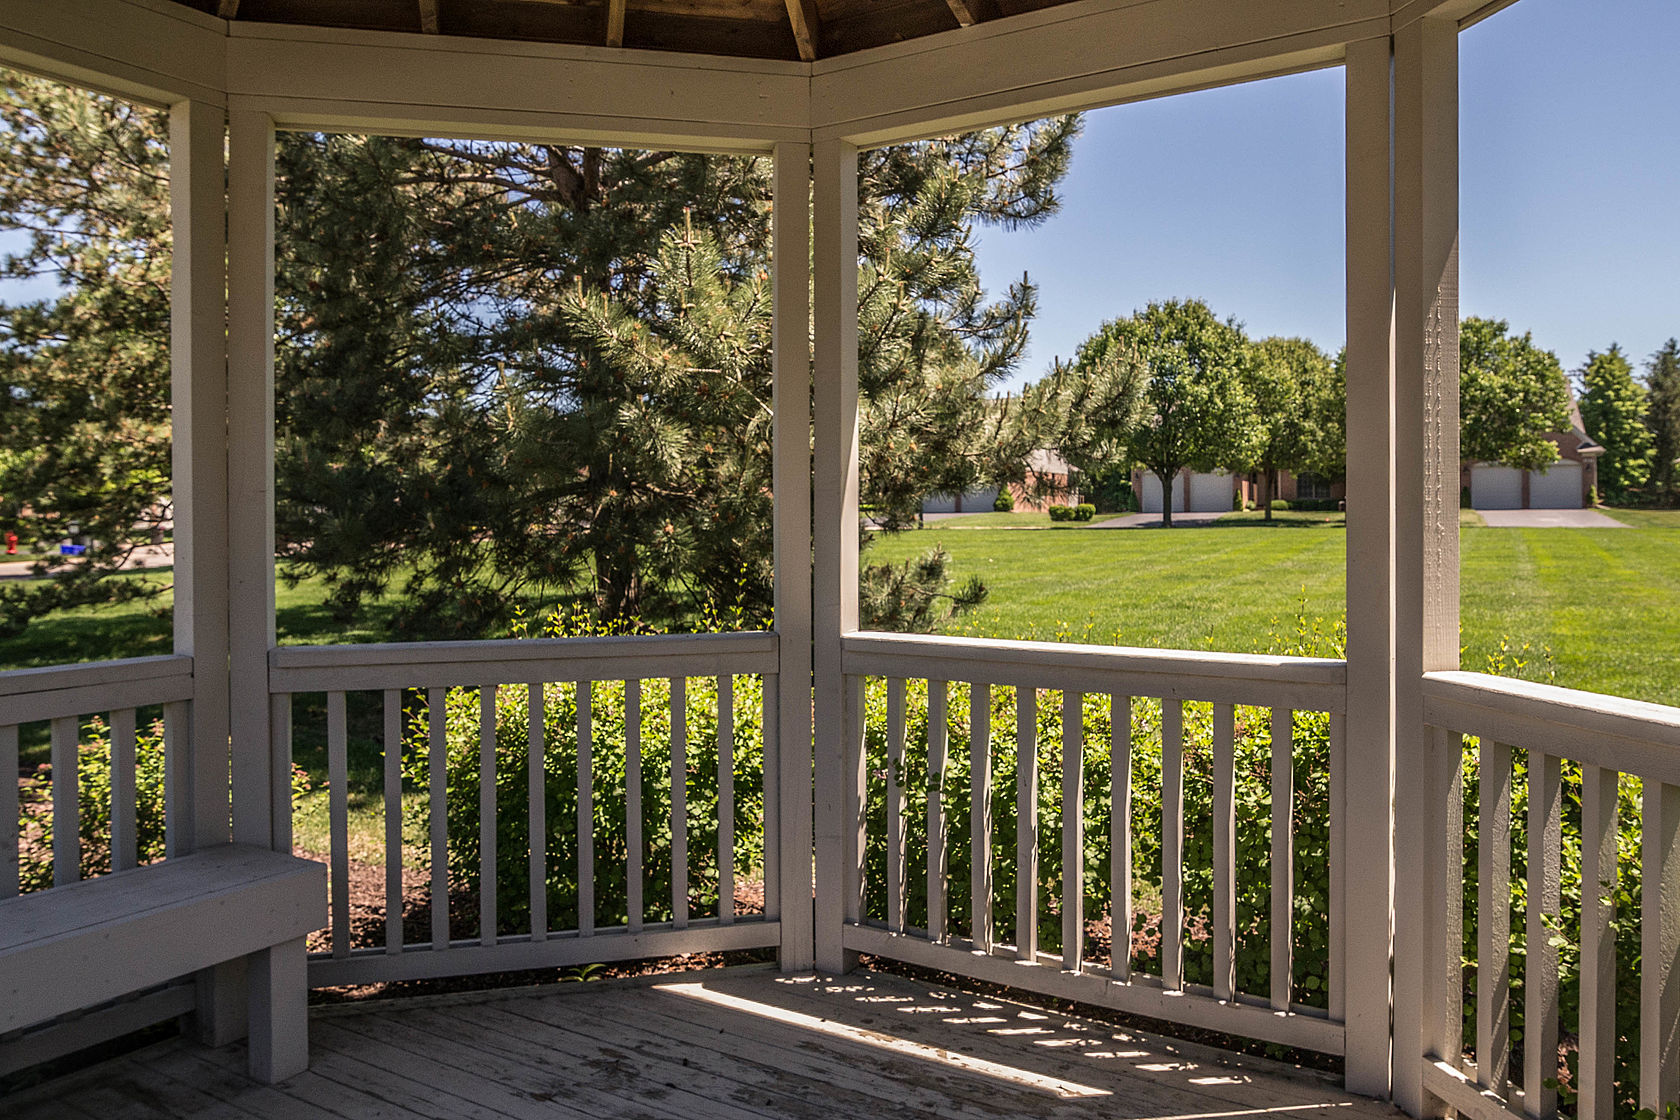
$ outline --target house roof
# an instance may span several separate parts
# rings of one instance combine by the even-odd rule
[[[664,50],[739,57],[813,61],[1059,5],[1068,0],[172,0],[187,7],[234,21],[436,34],[465,37]]]

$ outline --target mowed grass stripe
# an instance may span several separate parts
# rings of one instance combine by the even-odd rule
[[[866,562],[902,561],[938,543],[947,548],[955,576],[979,575],[992,591],[986,605],[952,623],[947,632],[987,637],[1059,640],[1252,653],[1275,648],[1272,635],[1292,636],[1298,613],[1310,620],[1335,620],[1345,611],[1345,532],[1338,527],[1223,526],[1157,530],[1097,530],[1053,535],[971,530],[941,534],[936,527],[879,541],[865,553]],[[1680,705],[1680,528],[1654,528],[1649,520],[1633,530],[1467,528],[1460,533],[1463,667],[1486,672],[1503,639],[1512,651],[1530,646],[1520,670],[1509,657],[1503,671],[1560,685]]]

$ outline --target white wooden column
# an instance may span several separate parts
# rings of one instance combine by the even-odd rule
[[[1347,536],[1348,687],[1346,805],[1333,807],[1343,815],[1346,896],[1344,928],[1331,930],[1331,937],[1343,939],[1344,989],[1347,1024],[1345,1075],[1350,1090],[1375,1097],[1388,1093],[1390,1070],[1390,973],[1392,892],[1395,576],[1393,297],[1391,264],[1390,93],[1391,43],[1387,37],[1349,44],[1346,61],[1346,235],[1347,395]]]
[[[815,960],[818,969],[843,972],[856,962],[842,947],[849,848],[844,832],[847,798],[855,795],[856,776],[845,771],[845,741],[849,725],[841,663],[841,638],[858,627],[858,497],[857,273],[858,243],[856,148],[838,140],[815,144],[813,167],[814,430],[813,505],[813,652],[815,715],[815,875],[816,897]]]
[[[773,269],[774,370],[774,624],[779,636],[780,661],[776,702],[780,792],[779,835],[765,840],[777,845],[779,918],[781,923],[780,965],[783,971],[808,971],[814,963],[812,875],[812,649],[810,247],[811,147],[803,143],[777,144],[774,154]]]
[[[180,835],[172,838],[172,852],[184,852],[230,841],[228,537],[226,287],[225,111],[219,106],[187,100],[172,106],[170,127],[172,228],[171,357],[174,627],[175,651],[194,657],[194,683],[186,765],[180,770],[191,789],[180,791],[179,803],[187,807]],[[246,1022],[243,962],[235,961],[198,974],[197,1030],[206,1041],[219,1046],[243,1035]]]
[[[1439,1017],[1429,1015],[1425,1001],[1432,986],[1427,947],[1441,916],[1432,913],[1427,821],[1437,819],[1424,800],[1432,784],[1424,780],[1430,737],[1423,722],[1421,674],[1458,668],[1459,577],[1458,84],[1456,19],[1429,17],[1397,29],[1395,37],[1394,96],[1396,383],[1396,659],[1395,1004],[1394,1101],[1415,1117],[1444,1111],[1422,1091],[1423,1056],[1434,1046]]]
[[[191,807],[180,849],[185,851],[229,840],[227,493],[225,241],[224,151],[225,115],[221,107],[198,102],[181,102],[171,112],[171,211],[174,239],[171,305],[171,391],[173,426],[174,651],[193,656],[195,681],[188,772],[192,789],[181,802]]]
[[[260,112],[236,111],[230,114],[228,160],[228,445],[230,672],[230,728],[232,744],[233,833],[236,841],[290,852],[290,743],[277,743],[270,729],[267,659],[275,640],[273,535],[274,529],[274,203],[275,135],[272,119]]]

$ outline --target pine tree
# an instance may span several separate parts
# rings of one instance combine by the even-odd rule
[[[590,148],[282,133],[277,231],[277,536],[287,578],[324,577],[336,615],[351,618],[373,597],[391,601],[399,631],[469,637],[498,627],[522,599],[571,597],[583,585],[603,616],[670,622],[730,592],[755,614],[769,605],[767,262],[770,165],[762,159]],[[52,306],[1,311],[10,336],[3,496],[51,536],[78,514],[100,546],[74,578],[8,591],[12,626],[47,606],[136,593],[139,582],[100,580],[122,559],[117,543],[167,518],[167,154],[162,120],[83,92],[19,80],[9,85],[12,145],[0,211],[44,230],[11,271],[57,270],[77,285]],[[988,302],[976,271],[970,233],[976,224],[1029,225],[1054,211],[1079,121],[1071,117],[870,152],[861,157],[860,366],[864,496],[893,527],[908,522],[922,493],[1018,478],[1047,428],[1044,413],[990,402],[990,391],[1020,360],[1035,295],[1025,280]],[[948,588],[942,556],[894,570],[866,569],[865,599],[881,616],[924,628],[983,592]],[[89,394],[85,377],[103,362],[106,392]],[[28,196],[41,181],[54,184],[46,202]]]
[[[1585,431],[1606,450],[1597,465],[1600,493],[1617,497],[1644,486],[1650,477],[1652,453],[1651,433],[1645,425],[1647,393],[1633,378],[1633,367],[1614,342],[1606,352],[1590,351],[1580,373],[1583,390],[1579,405]]]
[[[0,530],[15,532],[22,544],[54,552],[39,568],[54,578],[12,582],[0,587],[0,634],[18,633],[32,617],[49,610],[156,596],[168,585],[135,578],[110,579],[140,546],[163,536],[171,520],[169,410],[169,256],[167,119],[160,113],[18,73],[4,71],[0,105],[0,225],[27,232],[27,243],[0,264],[5,279],[55,283],[57,290],[43,298],[0,308]],[[71,536],[85,544],[86,554],[75,562],[58,559],[57,545]]]
[[[1652,481],[1666,494],[1672,496],[1676,488],[1680,450],[1680,344],[1672,337],[1652,356],[1647,365],[1646,383],[1649,393],[1648,425],[1652,434],[1653,454]]]

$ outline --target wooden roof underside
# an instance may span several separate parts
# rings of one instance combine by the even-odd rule
[[[813,61],[1053,6],[1067,0],[174,0],[189,7],[229,20],[659,50],[741,57]]]

